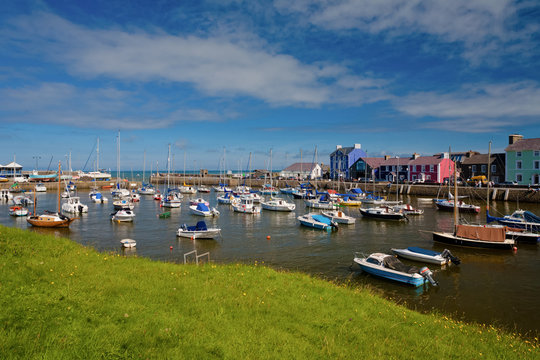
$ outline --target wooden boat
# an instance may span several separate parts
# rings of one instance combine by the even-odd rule
[[[390,249],[393,253],[404,258],[415,261],[424,262],[440,265],[444,265],[451,262],[457,265],[461,263],[460,258],[454,257],[448,249],[445,249],[442,253],[430,250],[417,247],[409,247],[404,249]]]
[[[315,213],[309,213],[297,217],[297,218],[301,225],[317,229],[324,230],[338,230],[338,224],[326,217],[321,214]]]
[[[204,221],[200,221],[194,226],[188,226],[184,223],[177,231],[177,236],[190,238],[197,239],[211,239],[216,237],[220,235],[221,228],[208,228]]]
[[[363,271],[372,275],[407,284],[417,287],[427,283],[428,281],[433,285],[438,285],[431,276],[432,274],[429,268],[425,267],[418,269],[417,267],[405,265],[398,260],[395,256],[382,253],[373,253],[367,257],[364,257],[356,253],[353,260],[354,263],[358,264]]]
[[[391,208],[387,206],[379,206],[381,207],[364,208],[360,208],[360,213],[365,217],[388,220],[404,220],[407,218],[403,212],[396,212]]]
[[[36,214],[35,205],[35,200],[34,203],[34,215],[29,216],[26,218],[28,223],[36,227],[50,227],[65,228],[69,226],[76,218],[70,218],[60,213],[61,206],[60,204],[61,200],[60,193],[61,165],[60,161],[58,167],[58,171],[57,206],[57,212],[46,212],[40,215]]]
[[[354,224],[356,220],[355,218],[347,215],[342,211],[340,210],[332,210],[328,211],[323,211],[321,214],[326,217],[337,223],[348,224]]]

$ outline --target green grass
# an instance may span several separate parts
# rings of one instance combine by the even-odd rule
[[[252,265],[179,265],[97,252],[64,238],[41,235],[0,226],[0,358],[43,358],[47,359],[78,358],[126,358],[261,359],[265,358],[292,359],[296,358],[327,359],[377,358],[386,359],[512,359],[539,358],[539,345],[492,328],[466,324],[442,316],[421,314],[396,305],[365,290],[335,284],[300,273],[279,272],[256,263]]]

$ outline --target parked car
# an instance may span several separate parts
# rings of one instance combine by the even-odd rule
[[[474,176],[470,178],[472,179],[467,180],[467,184],[475,186],[477,183],[481,183],[482,185],[486,185],[488,182],[487,177],[484,175],[477,175],[479,176]]]

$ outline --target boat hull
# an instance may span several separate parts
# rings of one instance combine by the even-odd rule
[[[433,235],[433,241],[447,244],[460,246],[481,248],[496,249],[513,249],[515,242],[512,240],[506,240],[503,242],[498,242],[479,240],[469,239],[457,236],[452,233],[434,232]]]
[[[395,213],[391,212],[387,213],[383,211],[371,212],[373,211],[368,211],[365,209],[360,209],[360,213],[365,217],[373,218],[377,219],[394,220],[400,220],[405,219],[404,215],[400,213]]]
[[[36,227],[61,228],[67,228],[70,224],[76,218],[72,218],[60,219],[57,216],[39,215],[37,216],[33,216],[27,217],[27,222],[33,226]]]
[[[417,287],[421,286],[427,282],[427,279],[418,274],[409,274],[400,272],[377,265],[368,263],[363,259],[355,259],[354,260],[360,267],[363,271],[369,274],[391,280],[403,283]]]
[[[199,239],[212,239],[220,235],[220,229],[209,229],[205,231],[190,231],[179,229],[178,228],[177,235],[177,236],[181,237]]]
[[[392,252],[399,256],[410,260],[429,263],[431,264],[442,265],[446,264],[448,261],[440,255],[432,256],[414,252],[407,249],[391,249]]]

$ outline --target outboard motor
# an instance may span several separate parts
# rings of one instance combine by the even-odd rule
[[[337,232],[338,228],[338,223],[334,221],[331,221],[331,226],[332,230],[336,230]]]
[[[432,274],[433,274],[428,267],[422,267],[419,272],[419,274],[423,276],[425,278],[434,286],[438,286],[438,283],[433,279]]]
[[[458,257],[453,256],[449,250],[448,249],[444,249],[444,250],[441,254],[442,257],[448,260],[449,260],[456,265],[458,265],[462,262],[461,261]]]
[[[82,213],[83,211],[83,206],[81,205],[79,205],[78,208],[79,213]]]

